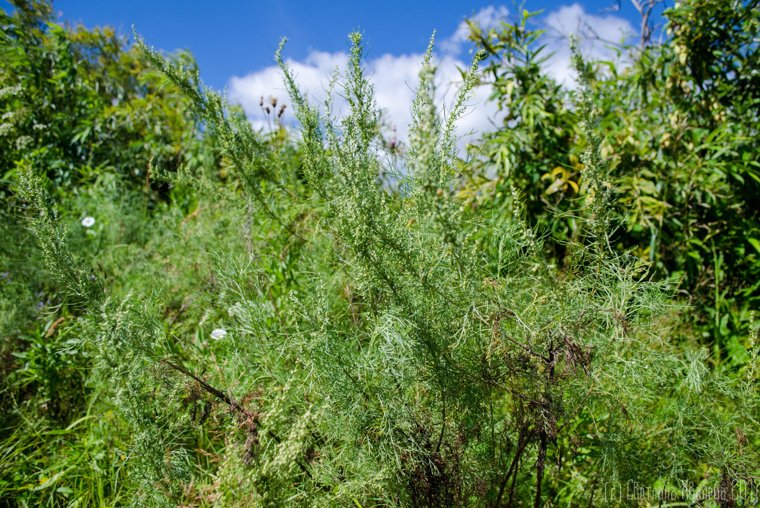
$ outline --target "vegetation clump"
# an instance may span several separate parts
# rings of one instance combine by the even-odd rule
[[[19,83],[17,92],[0,96],[0,107],[32,116],[0,130],[1,142],[18,149],[4,161],[3,230],[0,289],[0,505],[273,506],[393,506],[652,505],[665,499],[721,507],[757,501],[760,457],[756,328],[743,328],[757,295],[723,276],[740,246],[738,227],[753,235],[757,216],[746,187],[758,188],[757,163],[745,155],[751,130],[752,92],[743,79],[717,81],[704,76],[718,67],[679,68],[690,15],[708,24],[702,1],[691,0],[668,13],[677,34],[659,47],[645,45],[630,70],[606,74],[573,50],[580,86],[572,93],[544,76],[535,44],[541,35],[526,29],[529,16],[485,33],[473,24],[471,37],[480,46],[451,110],[443,114],[437,104],[433,38],[421,63],[408,144],[403,151],[384,143],[371,83],[364,72],[361,34],[351,34],[349,63],[332,84],[349,106],[342,118],[309,102],[278,49],[277,55],[298,124],[255,131],[242,112],[203,84],[189,56],[164,57],[142,43],[127,49],[111,33],[62,28],[49,21],[49,4],[18,2],[14,14],[3,13],[2,52],[15,55],[0,70]],[[475,86],[485,86],[482,65],[507,116],[504,128],[483,138],[476,158],[458,155],[454,129]],[[662,114],[701,125],[698,132],[670,136],[668,148],[626,139],[621,121],[647,122]],[[754,23],[743,18],[722,46],[743,77]],[[673,167],[684,173],[714,172],[703,193],[712,206],[673,199],[689,187]],[[64,118],[36,118],[30,101],[64,100],[68,106],[90,104]],[[737,116],[731,129],[705,119],[701,101],[714,99],[720,114]],[[656,86],[675,79],[683,93],[690,78],[703,81],[679,102]],[[661,185],[662,214],[652,219],[648,184]],[[740,192],[719,170],[724,156],[744,184]],[[688,262],[676,256],[677,244],[697,245]],[[643,80],[633,101],[620,85]],[[167,131],[142,131],[142,123],[157,120]],[[703,140],[693,152],[685,151],[686,135]],[[21,58],[33,50],[50,56],[37,62]],[[735,268],[754,274],[754,256]],[[135,123],[107,123],[110,115],[124,115]],[[30,135],[43,120],[48,127],[43,138]],[[35,72],[51,77],[31,89]]]

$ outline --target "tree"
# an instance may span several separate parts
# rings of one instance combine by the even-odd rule
[[[715,2],[694,0],[684,2],[665,12],[671,37],[663,43],[630,50],[631,66],[620,70],[607,61],[594,83],[594,108],[602,112],[598,125],[602,154],[609,166],[613,205],[623,227],[611,237],[618,252],[633,251],[638,257],[651,262],[659,278],[675,277],[695,310],[680,338],[713,346],[712,362],[740,366],[748,361],[750,309],[757,305],[760,262],[760,211],[757,198],[760,193],[760,173],[752,145],[757,137],[757,68],[758,2]],[[494,97],[506,112],[504,127],[484,137],[484,145],[475,152],[481,163],[472,165],[461,192],[474,198],[478,206],[511,207],[512,188],[527,202],[527,220],[551,236],[548,246],[562,265],[567,240],[581,233],[575,225],[576,217],[584,212],[584,200],[577,192],[587,174],[578,155],[585,147],[569,92],[555,84],[541,69],[541,32],[528,29],[525,18],[485,34],[474,26],[470,38],[489,54],[489,81]]]

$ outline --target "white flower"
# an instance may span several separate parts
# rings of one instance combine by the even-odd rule
[[[226,330],[221,328],[217,328],[212,331],[210,337],[215,340],[220,340],[224,338],[226,336],[227,332]]]
[[[95,220],[94,218],[90,216],[86,216],[86,217],[82,219],[81,223],[84,227],[88,228],[94,225],[95,224]]]

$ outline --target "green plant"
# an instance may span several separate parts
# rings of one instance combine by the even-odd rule
[[[640,220],[618,213],[631,195],[617,152],[610,152],[610,106],[621,92],[603,85],[610,79],[574,53],[580,81],[572,107],[538,100],[532,94],[568,99],[568,93],[544,77],[526,17],[505,34],[482,34],[482,41],[519,54],[508,71],[486,61],[486,69],[506,93],[514,80],[508,100],[514,133],[497,133],[481,153],[488,154],[502,138],[511,165],[497,170],[494,186],[487,186],[489,158],[466,162],[455,156],[454,126],[479,75],[480,53],[464,76],[455,107],[445,115],[437,107],[432,39],[423,59],[407,150],[398,151],[383,141],[371,85],[364,72],[361,35],[352,33],[349,63],[331,86],[348,101],[348,112],[340,118],[309,103],[277,51],[298,124],[257,133],[238,109],[201,83],[195,66],[142,47],[131,51],[149,68],[161,70],[203,127],[201,138],[188,141],[200,158],[160,174],[164,192],[154,194],[127,174],[102,168],[51,192],[49,167],[28,154],[15,167],[6,215],[17,219],[0,225],[15,241],[1,246],[0,312],[3,374],[0,399],[0,502],[7,505],[270,506],[476,506],[652,503],[665,493],[681,502],[727,506],[733,501],[752,502],[759,458],[756,346],[749,342],[743,362],[720,361],[690,335],[688,307],[674,298],[677,278],[656,278],[660,258],[626,250]],[[615,490],[632,484],[649,490],[644,499],[617,498]],[[711,265],[726,278],[729,257],[716,246]]]
[[[672,436],[698,434],[703,425],[729,436],[732,431],[706,418],[673,423],[668,412],[655,413],[663,420],[642,421],[657,405],[672,403],[696,416],[694,393],[704,394],[699,361],[682,370],[680,353],[657,337],[654,326],[663,327],[663,287],[646,280],[644,264],[612,254],[608,246],[607,178],[593,116],[591,74],[584,70],[587,149],[582,157],[589,179],[582,190],[589,212],[579,219],[585,244],[568,240],[566,269],[559,271],[546,257],[536,234],[519,213],[505,217],[486,208],[471,209],[455,195],[458,163],[452,153],[452,127],[461,110],[456,109],[442,122],[435,111],[429,48],[414,106],[407,173],[395,174],[376,153],[383,150],[371,88],[362,71],[360,37],[353,34],[351,56],[342,90],[351,111],[336,124],[305,101],[287,67],[281,62],[301,131],[299,151],[304,180],[287,195],[290,206],[303,211],[297,231],[280,225],[287,243],[300,245],[289,266],[294,273],[287,300],[277,299],[268,276],[266,255],[223,276],[224,286],[235,295],[236,335],[251,353],[237,356],[226,369],[245,368],[257,381],[239,391],[254,391],[253,423],[225,457],[220,496],[230,503],[330,503],[444,505],[514,501],[562,496],[580,470],[592,492],[605,482],[635,480],[651,485],[660,477],[678,481],[681,470],[701,461],[685,446],[664,461],[658,450]],[[205,119],[220,132],[230,128],[215,96],[178,67],[164,64],[164,68],[195,101]],[[245,132],[223,147],[236,169],[244,174],[249,167]],[[747,476],[750,464],[727,454],[714,467]],[[280,193],[256,194],[263,211],[279,207]],[[670,392],[673,372],[682,372],[687,388]],[[457,109],[474,83],[475,68],[467,75]],[[548,465],[564,459],[574,463],[570,470]],[[268,185],[274,175],[262,170],[259,181]],[[625,455],[639,447],[635,462]],[[735,416],[747,424],[745,410]],[[633,463],[648,467],[644,474]]]
[[[625,50],[633,64],[622,69],[604,61],[591,85],[593,89],[588,109],[600,112],[598,123],[599,152],[608,162],[611,214],[622,219],[610,240],[617,252],[630,252],[653,263],[654,274],[662,280],[674,277],[694,310],[692,319],[684,319],[679,339],[711,347],[711,362],[739,367],[750,359],[746,351],[750,311],[757,303],[757,196],[760,177],[751,144],[757,133],[757,96],[750,84],[756,77],[757,2],[714,3],[696,0],[683,2],[665,12],[669,37],[660,44]],[[527,220],[548,238],[547,247],[560,266],[565,263],[567,239],[583,241],[577,221],[587,207],[577,191],[589,180],[588,163],[579,156],[588,146],[580,129],[585,116],[567,99],[574,94],[553,82],[541,67],[544,50],[542,31],[530,29],[531,14],[525,13],[521,19],[486,32],[473,25],[470,39],[487,53],[488,84],[493,90],[493,97],[506,112],[504,127],[483,137],[483,147],[475,146],[476,163],[467,166],[460,192],[476,206],[513,210],[511,187],[515,187],[526,204]]]

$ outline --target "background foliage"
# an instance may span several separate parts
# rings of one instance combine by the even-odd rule
[[[611,238],[619,252],[629,252],[651,262],[653,273],[660,278],[674,277],[693,308],[691,319],[685,319],[681,340],[692,340],[711,347],[712,361],[737,366],[746,363],[751,310],[757,307],[760,261],[759,219],[760,173],[755,149],[760,101],[758,81],[758,2],[691,1],[666,11],[668,41],[633,52],[631,64],[622,68],[605,61],[592,85],[602,156],[607,160],[614,196],[610,204],[623,221]],[[510,185],[522,191],[530,221],[551,237],[550,247],[561,264],[567,240],[578,236],[575,219],[582,204],[578,192],[586,173],[578,152],[583,148],[570,90],[558,85],[542,71],[541,62],[548,56],[541,42],[542,32],[530,29],[528,12],[523,19],[485,32],[473,24],[470,38],[490,56],[482,79],[493,88],[492,97],[506,113],[503,128],[485,137],[483,146],[472,147],[478,162],[467,166],[463,193],[471,202],[509,211],[512,207]]]

